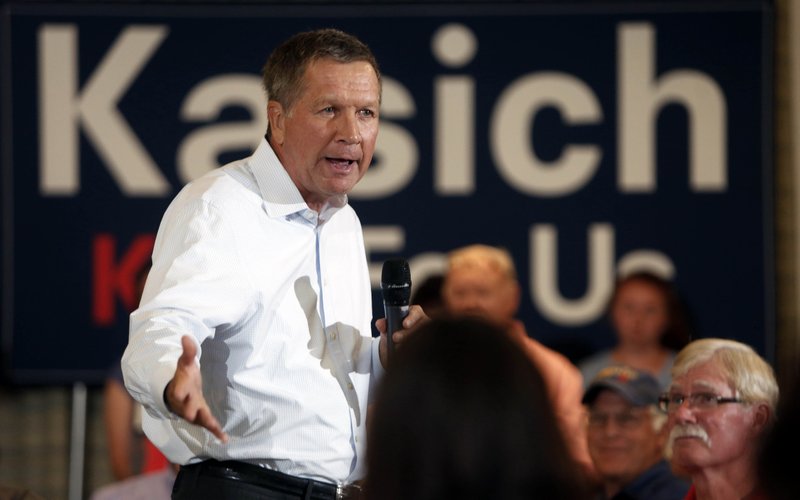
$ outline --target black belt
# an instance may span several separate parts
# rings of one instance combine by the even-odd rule
[[[251,464],[237,461],[227,461],[207,460],[202,462],[181,467],[185,472],[243,482],[252,485],[310,500],[358,500],[362,498],[362,489],[358,484],[338,485],[290,475]]]

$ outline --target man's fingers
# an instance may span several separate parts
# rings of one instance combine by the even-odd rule
[[[403,323],[403,328],[408,329],[421,324],[429,320],[429,317],[425,313],[421,306],[417,305],[411,305],[409,309],[408,315],[404,318]]]
[[[228,440],[227,434],[223,432],[222,427],[212,414],[203,396],[201,378],[199,370],[195,369],[198,349],[193,339],[189,336],[182,336],[181,343],[183,351],[179,359],[175,376],[167,388],[168,405],[173,412],[192,424],[201,426],[209,431],[224,443]]]
[[[405,338],[406,336],[406,332],[405,330],[401,330],[394,333],[393,332],[392,339],[393,343],[397,345],[401,344]]]
[[[181,342],[183,351],[178,363],[180,365],[186,366],[190,363],[194,363],[195,358],[197,354],[197,348],[194,342],[190,337],[185,335],[181,338]]]
[[[213,415],[204,399],[193,398],[191,394],[187,394],[185,397],[181,398],[181,407],[178,413],[181,417],[191,423],[205,428],[223,442],[227,442],[228,438],[227,434],[223,432],[222,427]]]
[[[195,423],[207,429],[215,436],[224,443],[228,442],[228,437],[226,433],[224,433],[219,423],[211,413],[207,406],[198,410],[197,418]]]

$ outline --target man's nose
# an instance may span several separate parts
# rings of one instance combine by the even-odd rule
[[[678,422],[682,423],[687,422],[695,422],[695,414],[694,410],[690,407],[688,398],[683,401],[673,409],[670,410],[669,419]]]
[[[346,113],[343,113],[338,121],[338,140],[342,141],[348,144],[361,144],[362,139],[357,117]]]

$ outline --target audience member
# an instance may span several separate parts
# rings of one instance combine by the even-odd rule
[[[476,318],[453,318],[439,317],[428,322],[406,341],[380,385],[369,431],[367,497],[371,500],[394,500],[489,499],[518,500],[535,498],[562,499],[584,498],[579,475],[558,433],[558,428],[541,375],[512,340],[494,325]]]
[[[652,273],[641,271],[626,275],[617,281],[608,309],[608,316],[616,337],[616,344],[613,348],[601,351],[578,363],[586,385],[604,367],[612,365],[630,366],[657,376],[663,390],[670,383],[670,371],[676,352],[686,345],[689,339],[687,318],[680,298],[670,282]]]
[[[686,499],[710,500],[766,499],[760,487],[757,469],[757,460],[762,439],[774,420],[779,391],[772,368],[751,347],[733,340],[710,338],[691,342],[677,355],[672,371],[672,382],[667,393],[660,398],[661,408],[668,413],[669,438],[668,445],[671,449],[671,459],[675,468],[691,476],[692,486]]]
[[[361,225],[346,196],[369,168],[377,139],[381,90],[380,72],[371,50],[357,38],[332,28],[296,34],[273,51],[263,70],[268,122],[267,134],[251,157],[214,170],[184,187],[167,209],[156,237],[152,266],[140,307],[131,316],[130,340],[122,361],[126,387],[145,408],[144,431],[172,462],[182,464],[173,493],[173,499],[271,498],[332,500],[344,492],[355,492],[364,473],[365,421],[370,385],[382,372],[386,353],[385,321],[377,320],[380,339],[371,336],[372,294]],[[419,306],[412,306],[394,340],[399,345],[411,326],[426,318]]]
[[[581,402],[583,387],[581,376],[577,368],[564,356],[546,347],[529,336],[522,322],[515,318],[520,302],[520,290],[515,268],[511,255],[505,249],[484,245],[471,245],[451,252],[448,257],[448,265],[442,289],[442,294],[447,312],[456,315],[471,315],[481,317],[492,322],[512,337],[522,348],[541,373],[563,434],[572,456],[585,470],[589,477],[593,476],[592,465],[587,448],[585,426],[585,412]]]
[[[602,485],[602,492],[597,496],[597,500],[682,500],[689,489],[688,483],[674,476],[664,456],[667,433],[666,423],[667,417],[658,407],[661,388],[657,380],[648,373],[624,366],[609,366],[600,371],[590,384],[583,398],[583,403],[589,407],[588,426],[588,446],[597,474]]]
[[[444,278],[442,274],[435,274],[427,277],[416,287],[410,298],[410,303],[419,305],[425,312],[428,317],[432,318],[440,315],[444,313],[444,306],[441,291]]]

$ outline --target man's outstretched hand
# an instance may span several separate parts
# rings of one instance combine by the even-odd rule
[[[192,339],[188,335],[181,338],[183,352],[177,363],[175,375],[165,388],[164,399],[170,411],[191,423],[205,428],[224,443],[229,439],[217,420],[212,414],[202,393],[202,380],[199,367],[195,361],[197,353],[197,347]]]

